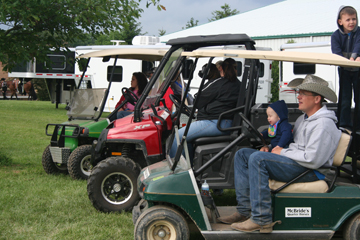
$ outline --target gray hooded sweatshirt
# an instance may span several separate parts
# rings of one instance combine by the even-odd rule
[[[304,167],[311,169],[317,169],[321,167],[327,167],[331,166],[333,162],[333,158],[341,136],[341,131],[336,126],[337,119],[333,111],[328,110],[326,106],[324,106],[310,117],[306,118],[305,114],[300,116],[296,121],[293,132],[294,138],[294,143],[291,143],[287,149],[282,149],[281,154],[295,161]]]

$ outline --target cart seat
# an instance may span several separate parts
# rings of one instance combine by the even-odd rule
[[[205,137],[197,138],[194,142],[195,145],[197,146],[209,144],[225,142],[231,142],[236,139],[237,136],[233,135],[225,135],[223,136],[209,137]]]
[[[319,180],[318,181],[310,182],[306,182],[294,183],[289,185],[283,189],[278,192],[285,193],[326,193],[329,189],[329,187],[325,180]],[[270,189],[275,191],[287,183],[277,181],[275,180],[269,179],[269,185]]]
[[[342,134],[337,148],[334,156],[333,165],[332,169],[335,169],[335,174],[331,182],[330,187],[325,180],[320,180],[312,182],[304,182],[294,183],[297,179],[313,170],[309,169],[300,175],[296,178],[287,183],[281,182],[275,180],[269,179],[269,186],[272,192],[272,193],[276,193],[280,192],[285,193],[323,193],[331,191],[332,188],[340,171],[339,167],[343,164],[346,158],[349,149],[351,144],[351,136],[346,132],[342,132]]]

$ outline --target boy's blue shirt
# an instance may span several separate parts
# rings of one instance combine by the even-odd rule
[[[280,121],[277,126],[276,135],[275,137],[269,137],[268,134],[268,129],[264,130],[262,133],[263,137],[266,139],[271,139],[271,146],[272,148],[278,146],[283,148],[287,146],[291,143],[293,142],[292,126],[288,121],[286,118],[284,121]]]
[[[292,126],[288,121],[288,110],[286,104],[283,99],[268,105],[276,112],[280,119],[278,123],[277,124],[276,130],[276,134],[274,137],[270,137],[268,133],[268,129],[264,130],[262,134],[265,139],[271,139],[271,147],[277,147],[275,146],[283,147],[283,148],[287,146],[291,143],[293,142]]]

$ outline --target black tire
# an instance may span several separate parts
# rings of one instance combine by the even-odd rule
[[[98,210],[104,212],[112,212],[131,211],[139,200],[139,195],[137,189],[137,178],[140,172],[140,170],[135,163],[129,158],[124,157],[110,157],[97,164],[93,169],[89,177],[87,185],[88,196],[94,207]]]
[[[343,232],[343,236],[344,240],[360,240],[360,213],[357,213],[348,220],[347,221],[344,228]]]
[[[91,154],[92,146],[90,145],[84,145],[77,147],[70,155],[67,166],[68,167],[69,175],[74,179],[87,179],[90,175],[93,166],[92,166],[90,162],[91,158]]]
[[[140,216],[147,208],[148,205],[146,200],[145,199],[141,199],[137,205],[133,207],[132,216],[133,224],[135,225],[137,221],[137,220]]]
[[[66,174],[68,173],[67,166],[68,165],[64,164],[55,163],[52,158],[50,151],[50,145],[48,145],[45,149],[42,156],[42,162],[43,168],[47,174]]]
[[[176,210],[166,206],[162,206],[158,205],[150,208],[143,212],[138,219],[135,225],[134,234],[134,239],[139,240],[153,240],[157,239],[172,240],[184,240],[189,239],[189,228],[187,223],[184,217]]]

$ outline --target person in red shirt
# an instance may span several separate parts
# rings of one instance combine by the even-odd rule
[[[132,76],[131,85],[130,90],[134,92],[137,97],[140,97],[148,82],[146,76],[141,72],[134,72]],[[117,117],[117,119],[124,117],[133,113],[134,109],[135,106],[128,102],[129,103],[124,104],[124,106],[118,110]],[[116,108],[125,101],[125,97],[123,96],[122,96],[119,101],[116,105],[115,108]]]

